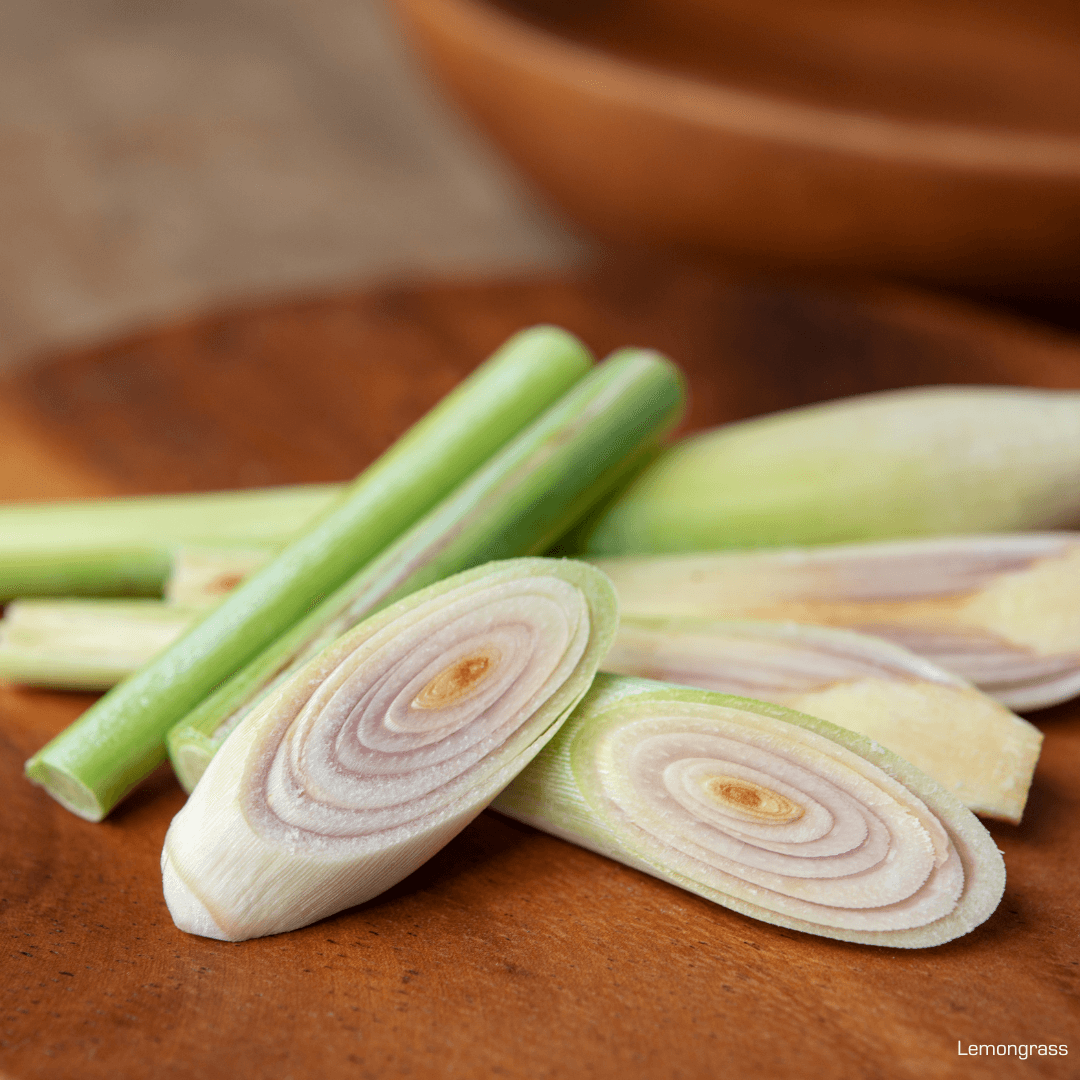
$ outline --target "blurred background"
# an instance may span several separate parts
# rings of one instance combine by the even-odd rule
[[[0,7],[0,364],[10,369],[62,345],[102,340],[139,327],[248,300],[335,290],[402,277],[534,273],[578,265],[588,249],[439,94],[408,52],[382,0],[6,0]]]
[[[728,0],[153,0],[9,0],[0,7],[0,366],[12,370],[64,347],[105,341],[135,329],[254,302],[338,293],[394,281],[523,279],[582,271],[629,250],[811,283],[898,281],[1002,305],[1064,325],[1075,325],[1080,269],[1080,9],[1066,0],[881,0],[768,1]]]

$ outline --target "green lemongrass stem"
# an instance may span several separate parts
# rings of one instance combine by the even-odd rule
[[[437,583],[381,611],[329,646],[262,702],[228,740],[169,829],[161,858],[165,899],[177,927],[187,932],[228,941],[286,932],[372,898],[409,874],[463,829],[548,741],[588,688],[618,620],[614,594],[603,575],[580,562],[524,558],[490,564]]]
[[[398,535],[584,374],[592,362],[580,342],[561,330],[542,327],[518,334],[407,432],[352,484],[336,505],[262,570],[251,576],[178,641],[139,672],[115,688],[27,763],[27,774],[70,810],[90,820],[101,820],[123,795],[164,758],[166,732],[212,691],[303,616]]]
[[[616,583],[624,613],[635,616],[721,619],[785,620],[857,630],[891,640],[967,679],[1011,709],[1030,710],[1056,704],[1080,693],[1080,533],[1031,534],[979,536],[773,551],[612,558],[594,560]]]
[[[244,580],[269,562],[275,553],[265,548],[228,548],[185,545],[174,552],[169,576],[164,589],[165,599],[171,604],[183,607],[205,609],[215,606]]]
[[[0,624],[0,678],[25,685],[92,691],[106,691],[134,673],[179,638],[240,583],[275,557],[267,548],[182,547],[172,555],[170,574],[165,586],[165,600],[80,598],[16,600],[8,604]]]
[[[929,661],[882,639],[849,631],[790,623],[723,622],[689,619],[630,619],[624,619],[602,667],[606,672],[644,677],[772,702],[835,723],[878,742],[929,775],[978,815],[1020,823],[1042,742],[1040,731],[970,684]]]
[[[173,551],[184,544],[267,548],[277,552],[333,505],[342,495],[345,484],[313,484],[237,491],[6,505],[0,506],[0,601],[37,596],[159,596],[170,573]]]
[[[607,507],[594,513],[559,547],[562,552],[607,555],[681,552],[841,542],[966,533],[1068,528],[1080,526],[1080,392],[996,387],[930,387],[865,395],[781,412],[692,435],[669,447]]]
[[[123,680],[172,644],[203,615],[203,610],[176,606],[151,599],[113,600],[85,599],[55,600],[33,599],[10,602],[0,620],[0,678],[19,684],[85,691],[105,691]]]
[[[494,802],[492,808],[759,920],[809,933],[859,943],[906,948],[933,947],[965,934],[988,918],[1004,893],[1005,873],[1002,858],[989,833],[957,799],[904,760],[850,730],[765,702],[619,676],[600,675],[560,733]]]
[[[383,606],[437,580],[488,560],[543,553],[564,530],[654,449],[656,442],[678,421],[683,405],[682,381],[676,368],[662,356],[643,350],[625,350],[610,357],[541,418],[376,559],[199,706],[169,733],[169,753],[179,780],[190,792],[206,765],[237,723],[266,693],[331,640]]]

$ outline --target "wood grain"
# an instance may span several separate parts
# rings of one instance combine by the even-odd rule
[[[1047,741],[1023,825],[992,827],[1010,873],[1005,900],[990,921],[966,938],[927,952],[878,949],[822,940],[758,923],[487,812],[424,868],[379,899],[296,933],[234,945],[192,938],[175,931],[161,898],[158,858],[165,829],[184,797],[166,770],[158,771],[102,826],[78,821],[21,778],[21,762],[93,699],[0,687],[0,882],[0,1070],[6,1079],[318,1077],[710,1078],[720,1076],[887,1078],[1070,1077],[1080,1050],[1076,895],[1080,884],[1080,710],[1074,704],[1034,715]],[[5,382],[1,398],[18,424],[0,429],[0,492],[21,496],[35,456],[47,457],[54,491],[163,491],[344,477],[360,467],[510,331],[541,319],[568,324],[601,352],[628,341],[664,348],[686,368],[692,393],[691,427],[840,394],[928,382],[986,382],[1057,386],[1080,385],[1080,344],[1068,337],[913,293],[873,291],[841,294],[723,279],[692,270],[623,262],[586,279],[394,288],[227,313],[53,358]],[[957,1057],[957,1043],[1071,1043],[1069,1059]]]

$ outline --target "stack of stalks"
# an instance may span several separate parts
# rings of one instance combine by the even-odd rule
[[[731,425],[663,446],[683,409],[682,379],[671,361],[645,350],[624,349],[596,367],[581,343],[554,327],[537,327],[512,339],[352,484],[0,509],[0,675],[14,682],[110,692],[27,763],[27,774],[73,813],[97,822],[167,754],[191,799],[172,825],[163,855],[166,901],[181,928],[231,940],[291,929],[371,897],[411,871],[487,805],[759,919],[845,940],[918,948],[951,939],[987,919],[1003,892],[1004,865],[977,815],[1019,822],[1038,757],[1041,733],[1012,711],[1046,707],[1080,693],[1080,535],[1062,531],[1080,521],[1080,393],[941,387],[872,395]]]

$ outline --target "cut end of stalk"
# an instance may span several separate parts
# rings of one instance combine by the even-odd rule
[[[214,606],[254,572],[262,568],[276,552],[265,548],[212,548],[185,546],[174,552],[171,573],[164,590],[165,598],[171,604],[202,609]]]
[[[107,808],[102,805],[92,790],[68,772],[46,762],[36,756],[26,761],[25,772],[28,778],[45,789],[50,796],[71,812],[88,821],[96,823],[102,821],[107,813]]]
[[[186,792],[190,794],[204,773],[220,743],[209,739],[197,732],[183,731],[182,737],[174,739],[171,735],[169,742],[169,753],[173,768],[179,782]]]
[[[458,833],[546,743],[586,691],[613,635],[616,614],[613,590],[600,573],[583,564],[546,558],[499,561],[456,576],[391,605],[336,641],[257,706],[226,740],[168,831],[163,862],[165,899],[178,927],[192,933],[235,940],[285,932],[370,899],[408,874]]]
[[[762,702],[618,676],[602,675],[552,744],[496,799],[495,808],[747,915],[793,929],[854,942],[904,948],[932,947],[966,933],[990,916],[1004,892],[1004,864],[991,836],[959,802],[920,772],[879,745],[827,722]]]
[[[176,923],[190,933],[217,940],[229,940],[228,936],[214,920],[204,904],[185,883],[177,873],[167,852],[163,852],[161,864],[164,892],[168,900],[168,905]]]

